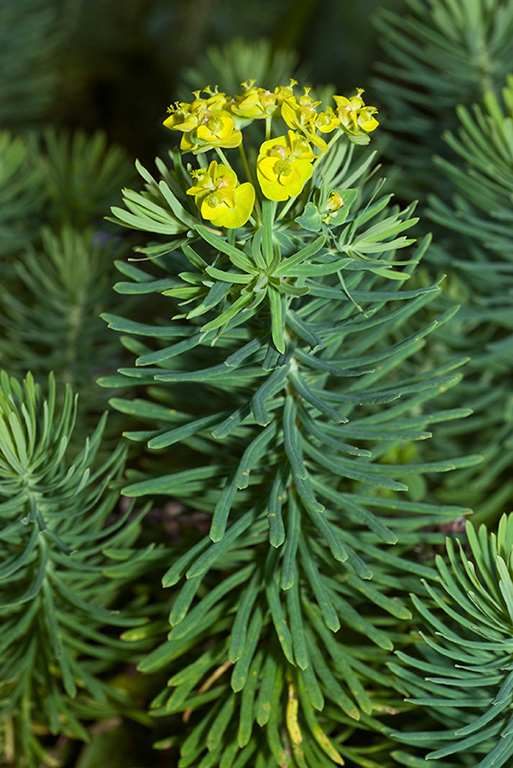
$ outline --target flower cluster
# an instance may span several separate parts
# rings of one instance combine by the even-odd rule
[[[190,172],[195,184],[186,191],[193,197],[202,217],[216,226],[234,228],[242,226],[249,220],[257,199],[258,185],[262,198],[282,203],[298,196],[312,176],[315,165],[341,136],[364,137],[377,127],[376,107],[365,105],[360,88],[353,97],[334,96],[335,107],[329,106],[323,112],[318,109],[321,103],[312,97],[307,87],[301,95],[295,95],[296,81],[291,80],[289,86],[279,86],[272,91],[256,86],[254,79],[242,84],[242,93],[233,97],[209,88],[194,92],[193,102],[179,102],[169,107],[169,115],[163,124],[168,128],[182,133],[180,150],[198,154],[213,150],[222,162],[212,161],[207,167]],[[243,143],[242,129],[255,120],[265,120],[265,137],[257,152],[256,173],[250,168]],[[237,175],[222,150],[237,148],[248,180],[239,185]],[[277,136],[272,135],[277,122],[280,127]],[[335,133],[328,143],[323,136]]]
[[[203,218],[211,221],[216,226],[223,226],[229,228],[236,228],[246,223],[252,211],[255,200],[255,187],[249,182],[239,184],[235,172],[231,169],[212,161],[208,168],[204,168],[191,172],[196,185],[187,190],[187,194],[194,195],[195,202]]]

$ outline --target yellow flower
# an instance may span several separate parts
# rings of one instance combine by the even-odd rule
[[[205,99],[200,98],[201,91],[196,91],[192,93],[196,97],[194,101],[190,103],[184,102],[179,102],[168,107],[168,111],[171,115],[164,121],[163,125],[171,130],[178,130],[184,132],[190,132],[199,125],[205,112],[209,111],[222,109],[226,106],[227,100],[226,94],[218,92],[213,94],[208,87],[205,92],[209,94],[209,98]]]
[[[326,206],[326,210],[330,212],[334,212],[340,209],[344,205],[344,201],[339,192],[333,191],[330,195],[327,201]]]
[[[331,220],[336,217],[337,213],[345,204],[344,200],[339,192],[332,191],[327,200],[324,209],[323,213],[325,214],[322,220],[325,224],[330,224]]]
[[[323,133],[330,133],[336,128],[340,126],[340,121],[337,115],[334,111],[332,107],[328,107],[326,111],[319,114],[318,115],[315,121],[315,128]]]
[[[358,124],[361,129],[366,132],[370,132],[374,130],[379,124],[376,118],[372,117],[377,112],[377,108],[370,106],[364,108],[359,111],[358,120]]]
[[[314,101],[309,95],[309,88],[304,88],[305,94],[298,98],[293,96],[288,98],[283,101],[282,106],[281,113],[284,120],[290,128],[298,128],[302,130],[304,126],[308,127],[314,122],[317,116],[316,107],[321,101]]]
[[[247,119],[262,118],[266,118],[272,115],[276,110],[277,95],[270,91],[254,85],[255,80],[250,80],[242,84],[244,90],[243,94],[235,97],[235,101],[231,105],[231,112],[238,116]]]
[[[168,111],[172,114],[162,123],[165,127],[171,130],[190,131],[194,129],[198,124],[199,118],[197,110],[193,108],[193,105],[185,102],[180,102],[168,107]]]
[[[373,116],[377,112],[377,108],[372,106],[366,106],[360,95],[365,91],[358,87],[356,95],[350,98],[335,95],[334,99],[337,105],[336,110],[342,129],[349,133],[356,134],[360,134],[369,132],[375,129],[379,123]]]
[[[298,84],[297,81],[291,78],[289,86],[280,86],[275,88],[275,93],[278,106],[283,103],[285,99],[294,98],[293,87]]]
[[[316,108],[320,103],[320,101],[314,101],[309,94],[309,88],[304,88],[304,95],[297,98],[293,96],[284,100],[281,106],[281,115],[286,124],[291,128],[303,132],[307,138],[311,142],[324,152],[328,149],[326,142],[315,133],[316,124],[318,119],[318,114]]]
[[[262,144],[257,161],[257,175],[263,194],[269,199],[276,201],[284,201],[299,194],[307,181],[312,175],[312,160],[316,157],[307,141],[290,130],[287,137],[283,136],[266,141]]]
[[[236,174],[229,168],[212,160],[208,168],[202,168],[192,173],[195,184],[187,190],[187,194],[193,195],[202,217],[210,221],[216,226],[231,228],[243,226],[248,220],[254,205],[255,197],[255,190],[252,184],[248,182],[239,185]]]
[[[235,124],[233,119],[227,111],[223,110],[206,110],[201,116],[198,126],[183,135],[180,145],[181,151],[191,151],[194,153],[200,153],[208,150],[213,147],[228,148],[238,147],[242,141],[242,132],[235,128]]]
[[[242,132],[235,129],[235,123],[227,109],[228,101],[225,94],[220,92],[212,93],[208,87],[205,91],[210,96],[206,99],[200,98],[200,91],[193,92],[196,98],[192,103],[180,102],[169,107],[170,115],[164,122],[164,126],[172,130],[182,131],[183,135],[180,146],[183,151],[191,151],[195,153],[203,152],[213,147],[230,148],[238,146],[242,140]]]

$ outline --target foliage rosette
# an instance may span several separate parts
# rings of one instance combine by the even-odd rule
[[[472,359],[472,373],[462,394],[476,413],[468,425],[479,424],[478,439],[487,467],[479,473],[468,469],[465,476],[468,498],[474,498],[481,520],[496,520],[504,510],[510,511],[513,487],[510,470],[513,459],[513,428],[511,414],[511,388],[513,337],[511,298],[513,290],[513,263],[511,245],[513,234],[513,217],[511,211],[511,196],[513,188],[513,143],[511,137],[513,122],[513,76],[509,75],[501,99],[491,90],[487,91],[481,104],[475,104],[471,110],[461,105],[456,110],[460,123],[458,134],[447,133],[445,139],[455,154],[451,162],[436,156],[433,161],[450,182],[454,193],[450,203],[431,195],[428,215],[443,231],[443,246],[435,250],[437,262],[444,266],[452,262],[455,290],[465,294],[466,306],[459,325],[455,325],[454,336],[466,336],[464,345]],[[458,493],[450,481],[447,485],[447,498]],[[466,247],[458,259],[453,258],[457,245]]]
[[[443,140],[444,131],[457,129],[458,120],[455,108],[458,104],[466,108],[481,100],[487,91],[498,95],[511,69],[511,58],[513,51],[513,7],[508,0],[456,0],[404,0],[397,12],[383,5],[373,19],[379,34],[379,42],[387,57],[376,65],[379,75],[374,84],[387,105],[387,127],[391,134],[384,149],[391,163],[400,165],[398,184],[409,200],[413,195],[424,202],[427,191],[444,197],[447,188],[442,177],[437,173],[432,160],[434,153],[450,158]]]
[[[140,550],[135,558],[134,544],[139,534],[139,524],[143,511],[134,516],[132,506],[117,515],[120,476],[124,466],[126,448],[120,444],[103,464],[97,460],[106,418],[101,419],[94,433],[78,453],[70,448],[77,406],[69,387],[59,407],[54,379],[49,379],[46,399],[30,374],[23,383],[2,373],[0,381],[0,508],[1,529],[0,610],[2,621],[0,645],[0,746],[4,764],[35,768],[43,763],[51,767],[61,764],[50,748],[58,736],[88,741],[87,720],[112,716],[124,710],[129,717],[142,718],[124,691],[109,684],[108,675],[118,671],[120,662],[132,658],[126,644],[116,634],[116,628],[137,625],[141,621],[129,607],[122,612],[111,609],[122,587],[147,567],[150,551]]]
[[[512,558],[513,546],[513,515],[501,517],[496,533],[490,533],[483,524],[477,530],[467,522],[465,543],[447,539],[447,558],[437,557],[438,584],[425,584],[427,595],[413,597],[417,618],[423,628],[415,648],[415,655],[398,652],[399,663],[390,664],[393,672],[405,682],[412,705],[422,706],[426,714],[419,720],[427,725],[425,731],[394,733],[398,740],[430,751],[425,755],[436,766],[471,765],[477,768],[500,768],[511,764],[513,753],[513,723],[511,712],[513,699],[512,646],[513,602]],[[415,758],[406,759],[405,753],[399,752],[400,764],[416,765]],[[443,730],[435,730],[432,726],[438,723],[443,725]]]
[[[162,583],[173,592],[168,639],[140,663],[143,671],[171,670],[168,687],[154,700],[158,715],[182,712],[189,729],[187,738],[162,740],[162,748],[181,741],[180,766],[331,766],[348,760],[370,768],[391,749],[377,716],[403,707],[394,679],[378,670],[401,636],[396,627],[411,616],[400,594],[416,587],[414,574],[432,578],[433,570],[408,555],[414,545],[441,543],[436,526],[470,511],[453,505],[434,505],[424,498],[423,473],[445,471],[475,463],[479,457],[456,457],[448,461],[424,462],[416,443],[430,437],[431,424],[468,415],[468,409],[435,410],[424,405],[459,381],[462,359],[426,369],[417,363],[426,338],[452,316],[454,309],[423,327],[416,319],[440,291],[439,283],[401,290],[430,242],[426,237],[401,261],[395,253],[415,243],[405,232],[415,224],[414,205],[400,211],[371,179],[373,154],[364,147],[377,124],[375,108],[364,104],[361,90],[324,108],[307,87],[297,96],[295,81],[270,91],[248,80],[234,97],[209,89],[171,107],[165,126],[182,135],[181,150],[171,150],[172,167],[157,159],[159,181],[138,163],[147,187],[142,192],[124,191],[125,208],[112,208],[114,221],[161,237],[141,250],[144,260],[118,264],[125,279],[115,287],[120,293],[147,297],[155,308],[145,323],[105,313],[104,317],[136,357],[135,366],[100,380],[104,386],[142,385],[147,395],[132,400],[113,398],[112,406],[140,422],[125,433],[129,439],[145,443],[153,453],[151,473],[131,472],[127,496],[176,496],[210,516],[209,535],[180,544]],[[253,189],[255,203],[242,214],[240,187]],[[354,737],[355,725],[373,736]]]

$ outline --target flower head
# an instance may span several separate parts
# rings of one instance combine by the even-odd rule
[[[280,86],[276,87],[274,92],[276,96],[277,103],[279,106],[287,99],[294,98],[294,86],[298,85],[297,81],[291,78],[289,86]]]
[[[169,107],[170,115],[164,122],[164,126],[172,130],[177,130],[183,133],[180,148],[184,151],[191,151],[195,153],[203,152],[213,147],[228,148],[238,146],[242,140],[241,130],[236,130],[234,120],[227,109],[228,103],[226,94],[219,92],[211,92],[210,88],[206,88],[208,98],[200,98],[200,91],[193,92],[196,98],[192,103],[180,102]]]
[[[334,99],[336,103],[336,113],[340,122],[340,127],[348,133],[356,135],[369,132],[375,129],[379,124],[373,115],[377,112],[377,108],[372,106],[366,106],[360,95],[365,91],[359,87],[355,96],[349,98],[335,95]]]
[[[208,166],[193,172],[194,183],[186,193],[192,195],[203,217],[217,225],[235,228],[247,223],[257,195],[278,202],[285,202],[299,195],[313,174],[314,161],[321,160],[321,153],[327,153],[336,141],[345,137],[356,143],[365,143],[369,140],[366,134],[377,127],[376,108],[365,104],[362,97],[363,89],[357,89],[352,97],[334,96],[335,104],[319,112],[321,102],[315,99],[307,86],[300,93],[295,80],[270,90],[258,86],[253,78],[243,83],[240,94],[231,96],[210,87],[194,92],[192,102],[178,102],[169,108],[169,115],[163,123],[168,129],[181,132],[180,150],[199,154],[214,149],[222,164],[211,162]],[[255,167],[251,168],[254,155],[242,145],[242,128],[255,119],[265,120],[265,139],[259,149]],[[334,193],[327,203],[326,210],[317,209],[317,218],[330,224],[346,216],[347,208]],[[241,185],[222,149],[240,148],[240,163],[248,180]],[[281,118],[289,128],[286,134],[275,138],[275,117]],[[328,145],[324,137],[336,130]],[[263,214],[258,200],[256,216]],[[254,184],[255,169],[259,185]],[[321,175],[323,166],[321,161],[318,166]]]
[[[310,88],[304,88],[304,94],[299,97],[292,96],[284,100],[281,107],[281,115],[286,124],[292,129],[300,131],[305,135],[307,139],[324,152],[327,152],[327,145],[325,141],[316,134],[315,130],[317,126],[318,114],[316,108],[321,102],[313,100],[309,94]]]
[[[276,110],[277,97],[275,93],[260,87],[254,86],[255,80],[250,80],[242,84],[244,91],[241,95],[235,97],[235,101],[231,105],[231,112],[236,115],[245,119],[264,118],[270,117]]]
[[[312,175],[312,161],[315,157],[308,142],[302,137],[290,130],[287,137],[283,136],[266,141],[262,144],[257,160],[257,175],[263,194],[269,199],[277,201],[283,201],[300,193],[305,183]]]
[[[219,110],[225,108],[227,101],[226,94],[219,92],[212,93],[210,88],[205,88],[208,98],[200,98],[201,91],[192,92],[195,98],[191,103],[183,102],[178,102],[168,107],[169,117],[164,121],[163,125],[171,130],[178,130],[184,132],[189,132],[199,125],[206,111]]]
[[[239,227],[246,223],[252,211],[255,199],[255,190],[252,184],[248,182],[239,185],[235,172],[229,168],[212,160],[208,168],[202,168],[192,173],[195,183],[186,193],[193,196],[203,218],[211,221],[216,226],[223,226],[229,228]]]
[[[330,105],[326,111],[318,114],[315,121],[315,128],[323,133],[330,133],[338,127],[340,126],[340,121],[338,116]]]
[[[225,148],[231,148],[239,146],[242,141],[242,135],[241,131],[235,128],[235,123],[229,112],[222,110],[207,110],[202,115],[197,127],[183,135],[180,146],[183,151],[191,151],[196,154],[206,151],[214,147]]]
[[[326,206],[326,210],[329,212],[334,212],[340,209],[344,205],[344,201],[339,192],[333,191],[330,195],[327,201]]]

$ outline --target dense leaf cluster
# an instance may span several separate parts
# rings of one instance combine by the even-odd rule
[[[0,741],[5,758],[23,767],[50,761],[39,735],[59,732],[73,738],[88,738],[81,717],[101,717],[118,710],[112,703],[131,707],[129,700],[101,679],[102,670],[128,657],[126,645],[105,628],[135,622],[124,612],[111,611],[110,607],[133,568],[114,563],[121,558],[128,561],[134,553],[131,548],[137,538],[142,512],[133,517],[129,506],[124,514],[111,517],[119,496],[119,477],[123,470],[126,449],[121,444],[100,467],[95,462],[105,424],[104,418],[78,454],[72,457],[69,447],[77,406],[68,388],[59,412],[56,407],[56,386],[51,377],[46,400],[41,389],[29,375],[23,384],[2,374],[0,396],[0,498],[2,567],[0,573],[2,635],[0,647],[1,711],[2,723]]]

